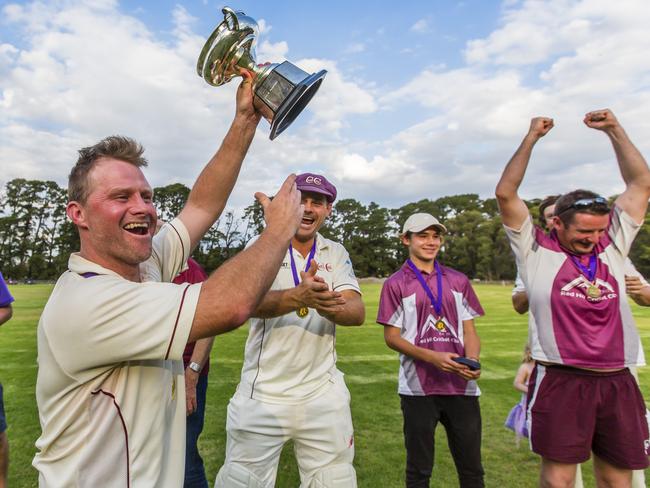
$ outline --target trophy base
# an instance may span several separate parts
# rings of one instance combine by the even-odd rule
[[[327,72],[326,70],[321,70],[320,72],[312,74],[297,84],[278,108],[271,124],[270,140],[274,139],[293,123],[293,122],[311,100],[318,90]]]

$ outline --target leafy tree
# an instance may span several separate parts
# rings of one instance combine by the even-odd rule
[[[160,218],[164,221],[170,221],[178,215],[184,206],[190,193],[190,189],[184,185],[179,183],[175,183],[166,186],[154,188],[154,195],[153,199]]]

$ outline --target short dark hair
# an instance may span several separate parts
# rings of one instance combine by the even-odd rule
[[[148,161],[142,156],[144,149],[141,144],[130,138],[122,136],[108,136],[95,145],[83,148],[79,150],[79,157],[69,176],[68,189],[68,201],[77,201],[84,204],[89,194],[89,186],[88,175],[98,161],[104,158],[112,158],[132,164],[137,167],[143,167],[148,165]]]
[[[579,189],[563,195],[555,202],[555,215],[559,217],[566,226],[570,225],[573,221],[576,213],[584,213],[592,215],[604,215],[608,214],[610,210],[606,203],[605,199],[596,193],[583,189]],[[606,204],[598,204],[577,208],[573,205],[580,200],[588,200],[591,199],[602,199]]]
[[[539,203],[538,208],[539,212],[538,221],[541,227],[544,228],[546,227],[546,221],[544,215],[545,210],[549,207],[555,204],[561,195],[551,195],[546,197]]]

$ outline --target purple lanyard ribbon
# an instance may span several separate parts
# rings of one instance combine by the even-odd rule
[[[295,286],[298,286],[300,282],[293,254],[293,249],[291,243],[289,245],[289,250],[291,266],[292,273]],[[309,270],[311,262],[315,255],[316,249],[316,238],[314,238],[314,242],[308,257],[307,262],[305,269],[305,273]]]
[[[434,267],[436,272],[437,286],[437,296],[435,299],[431,290],[419,269],[415,265],[409,258],[407,261],[408,266],[412,269],[425,292],[429,298],[438,318],[442,318],[442,294],[443,290],[442,285],[442,276],[439,264],[438,264],[437,260],[434,260]]]
[[[573,255],[570,256],[575,265],[581,270],[588,280],[588,281],[593,283],[596,275],[597,265],[597,259],[595,254],[590,254],[588,266],[583,265],[579,258]]]

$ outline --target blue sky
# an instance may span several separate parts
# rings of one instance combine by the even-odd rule
[[[537,147],[521,193],[529,198],[585,186],[608,195],[623,189],[607,137],[582,126],[583,114],[592,109],[612,108],[642,152],[650,152],[650,39],[647,35],[650,13],[646,0],[472,1],[360,2],[245,1],[229,4],[257,19],[261,28],[257,58],[259,62],[289,60],[308,71],[329,70],[321,89],[299,120],[275,141],[268,141],[268,124],[262,121],[230,203],[235,209],[249,204],[255,190],[273,192],[289,172],[320,171],[336,182],[341,196],[393,207],[414,200],[467,192],[490,196],[503,167],[526,132],[531,116],[553,116],[557,126]],[[0,185],[15,177],[53,179],[63,185],[78,149],[111,134],[128,134],[144,143],[151,164],[145,173],[154,186],[180,181],[190,186],[223,137],[233,116],[236,81],[219,88],[210,87],[195,74],[195,63],[203,42],[221,19],[222,3],[210,1],[90,1],[0,2]]]

